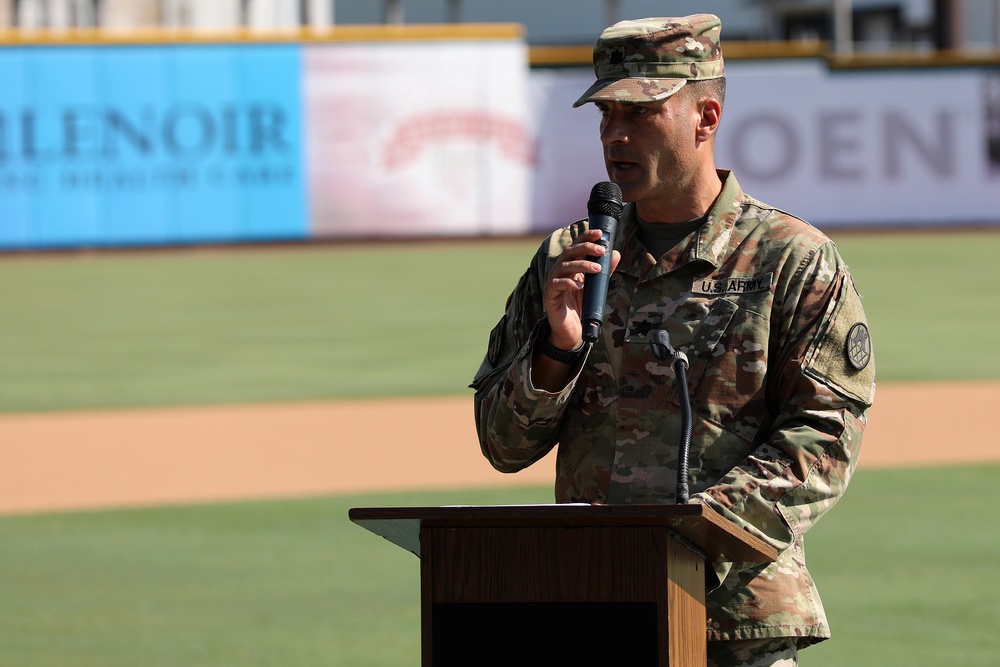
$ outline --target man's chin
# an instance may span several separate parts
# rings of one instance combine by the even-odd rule
[[[634,188],[641,176],[641,168],[636,163],[613,163],[606,166],[606,170],[611,181],[619,185],[623,191],[627,188]]]
[[[636,185],[630,184],[628,180],[617,178],[613,174],[610,178],[610,180],[620,187],[622,195],[622,202],[634,202],[641,194],[640,189]]]

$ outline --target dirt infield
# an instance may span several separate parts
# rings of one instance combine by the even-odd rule
[[[469,396],[447,398],[218,407],[173,408],[137,411],[86,412],[0,416],[0,513],[11,514],[95,508],[303,496],[406,489],[455,488],[552,483],[553,456],[514,476],[494,472],[478,451]],[[862,452],[861,467],[909,466],[1000,461],[1000,445],[994,426],[994,409],[1000,402],[1000,382],[880,385]]]

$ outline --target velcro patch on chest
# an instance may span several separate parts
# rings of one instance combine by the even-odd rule
[[[692,292],[698,294],[716,296],[734,294],[745,294],[770,290],[773,279],[773,273],[769,273],[748,277],[731,276],[729,277],[700,279],[695,281],[692,286]]]

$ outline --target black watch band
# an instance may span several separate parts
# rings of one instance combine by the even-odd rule
[[[542,331],[539,335],[537,342],[540,346],[540,352],[545,356],[556,361],[569,365],[576,363],[581,357],[584,351],[585,343],[581,342],[576,348],[569,350],[565,350],[557,347],[551,344],[548,338],[548,331]]]

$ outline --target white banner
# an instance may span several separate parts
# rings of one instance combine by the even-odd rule
[[[727,98],[716,149],[718,167],[733,169],[745,190],[756,197],[822,227],[975,224],[1000,224],[1000,72],[981,69],[830,71],[820,61],[727,62]],[[538,70],[532,74],[532,101],[539,128],[538,147],[539,161],[533,212],[536,231],[546,231],[584,216],[588,191],[596,181],[606,180],[598,133],[599,115],[592,105],[572,110],[571,104],[593,80],[592,70]]]
[[[530,187],[535,157],[527,101],[526,46],[519,40],[440,41],[436,42],[343,43],[311,45],[304,50],[304,89],[308,134],[309,200],[312,236],[433,235],[518,234],[530,228]]]

